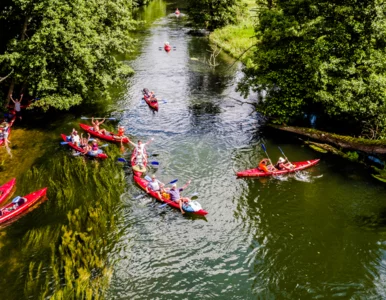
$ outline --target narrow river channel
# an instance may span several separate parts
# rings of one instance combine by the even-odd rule
[[[0,231],[0,260],[2,299],[21,299],[28,296],[50,296],[54,288],[54,275],[43,282],[45,288],[29,285],[29,280],[41,278],[66,261],[55,261],[52,246],[59,239],[64,246],[63,225],[67,225],[70,212],[81,206],[88,212],[104,208],[97,218],[106,220],[95,240],[86,247],[99,249],[97,243],[101,243],[107,259],[112,266],[106,299],[277,299],[386,298],[386,187],[372,179],[363,167],[304,147],[296,138],[264,133],[261,128],[262,119],[251,105],[239,103],[244,100],[235,90],[238,78],[242,77],[241,67],[223,52],[217,58],[218,67],[214,69],[206,64],[211,48],[206,38],[190,36],[183,16],[177,19],[173,12],[177,5],[184,12],[184,1],[170,2],[155,0],[137,16],[147,22],[137,34],[141,41],[139,52],[124,59],[136,71],[124,87],[118,87],[114,101],[94,107],[92,113],[108,113],[127,128],[126,132],[134,141],[155,139],[147,148],[152,158],[161,164],[148,172],[166,183],[177,178],[179,187],[192,180],[184,195],[199,192],[198,200],[209,213],[206,218],[183,215],[173,208],[159,208],[159,204],[140,190],[133,182],[131,171],[116,161],[119,151],[118,146],[110,145],[106,148],[110,161],[100,163],[69,156],[69,150],[59,145],[59,132],[68,132],[81,121],[79,116],[90,115],[84,107],[76,112],[54,120],[44,120],[29,129],[18,126],[11,141],[20,146],[13,149],[13,168],[7,167],[1,172],[2,182],[15,175],[19,180],[18,195],[46,185],[49,189],[48,200],[26,216]],[[292,161],[322,158],[318,165],[297,176],[293,175],[282,178],[252,179],[236,179],[235,171],[254,167],[264,154],[260,146],[263,141],[273,161],[280,156],[279,145]],[[145,87],[154,90],[159,99],[165,99],[157,113],[152,112],[146,104],[141,102],[141,90]],[[40,150],[27,152],[16,139],[26,138],[25,147],[33,145]],[[169,53],[159,49],[166,40],[175,48]],[[106,125],[111,129],[117,128],[115,123]],[[116,216],[116,226],[113,221],[109,216]]]

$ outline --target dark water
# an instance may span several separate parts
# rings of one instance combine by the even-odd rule
[[[206,39],[187,35],[184,18],[176,18],[172,13],[177,5],[184,13],[184,3],[153,1],[151,5],[137,15],[147,21],[138,35],[142,44],[138,53],[128,62],[136,72],[126,85],[117,89],[117,100],[104,108],[127,127],[127,132],[133,139],[154,140],[147,148],[152,160],[160,161],[160,167],[149,170],[165,183],[177,178],[180,187],[191,178],[191,183],[184,194],[200,193],[198,200],[209,213],[206,218],[183,215],[171,208],[159,208],[159,204],[147,196],[134,184],[130,171],[114,161],[119,154],[119,147],[109,146],[106,150],[112,159],[101,163],[68,157],[68,151],[57,146],[58,132],[71,130],[79,121],[78,115],[58,120],[44,137],[38,138],[44,130],[34,129],[36,145],[43,145],[54,139],[56,144],[48,147],[43,154],[29,153],[28,167],[3,171],[4,180],[15,174],[21,182],[20,193],[44,185],[50,186],[49,200],[33,212],[1,231],[0,251],[2,278],[0,282],[7,299],[48,297],[65,286],[53,283],[56,275],[44,276],[65,263],[66,255],[51,255],[51,247],[64,247],[66,236],[61,228],[64,224],[78,231],[91,232],[91,243],[75,244],[81,255],[68,251],[75,261],[85,257],[95,257],[106,263],[105,276],[92,275],[90,281],[101,285],[91,284],[94,295],[106,291],[108,299],[289,299],[335,298],[374,299],[386,298],[386,187],[372,180],[369,171],[359,166],[328,155],[323,155],[303,146],[294,138],[261,131],[262,120],[249,104],[240,104],[241,97],[234,89],[241,75],[240,66],[223,53],[217,59],[219,66],[214,70],[205,64],[211,49]],[[322,158],[319,165],[300,174],[279,178],[253,179],[235,179],[235,171],[252,167],[265,155],[259,146],[264,142],[272,159],[276,160],[280,154],[277,146],[281,147],[292,161]],[[158,97],[167,101],[156,114],[141,102],[140,90],[145,87],[155,91]],[[168,53],[158,49],[167,41],[176,49]],[[78,208],[80,215],[78,224],[67,217]],[[40,287],[27,285],[32,278],[43,283]],[[14,149],[15,157],[23,157],[22,151]],[[93,219],[89,211],[96,211],[97,218]],[[37,172],[25,174],[33,166]],[[32,243],[35,239],[43,242],[38,245]],[[28,134],[20,129],[20,136]],[[109,124],[111,130],[117,124]],[[102,284],[105,278],[109,284]]]

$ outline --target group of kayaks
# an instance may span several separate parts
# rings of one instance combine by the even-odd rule
[[[0,224],[2,224],[16,219],[25,213],[28,212],[30,208],[35,206],[41,200],[46,196],[47,188],[44,188],[31,193],[22,197],[19,196],[14,198],[11,202],[3,206],[1,206],[9,197],[14,188],[16,184],[16,179],[14,178],[8,182],[0,186]]]

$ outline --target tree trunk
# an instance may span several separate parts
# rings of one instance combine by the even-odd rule
[[[355,138],[317,130],[308,128],[290,126],[286,126],[269,124],[268,126],[276,129],[294,133],[304,136],[306,136],[312,139],[320,141],[327,143],[332,144],[343,149],[347,149],[356,150],[371,154],[386,154],[386,140],[371,140],[360,138]]]

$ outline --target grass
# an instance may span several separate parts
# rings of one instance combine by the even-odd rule
[[[236,25],[229,25],[222,28],[216,30],[210,34],[209,38],[211,42],[217,45],[230,55],[235,58],[239,58],[241,56],[240,60],[245,64],[249,56],[253,52],[253,45],[255,45],[257,41],[255,37],[254,26],[256,19],[254,16],[253,10],[256,6],[255,1],[247,0],[243,1],[247,8],[245,13],[240,16],[240,23]],[[242,53],[251,47],[245,54]]]

